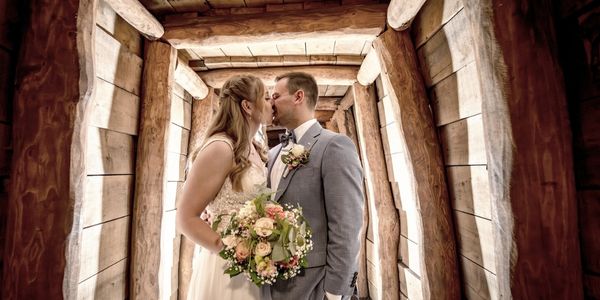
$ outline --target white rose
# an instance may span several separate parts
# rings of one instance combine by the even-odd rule
[[[236,247],[238,242],[238,238],[233,235],[226,235],[222,240],[223,244],[228,248],[230,249]]]
[[[269,255],[271,252],[271,247],[270,243],[266,242],[259,242],[255,247],[255,254],[259,256],[264,256],[262,257]]]
[[[292,155],[296,156],[297,157],[301,155],[305,152],[305,149],[303,145],[297,144],[295,145],[294,145],[290,151]]]
[[[274,226],[273,227],[274,219],[264,217],[259,219],[255,222],[254,229],[258,236],[267,237],[271,235],[273,230]]]

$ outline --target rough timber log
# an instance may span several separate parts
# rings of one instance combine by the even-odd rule
[[[164,32],[163,26],[160,23],[138,0],[103,0],[106,2],[112,7],[114,11],[142,34],[152,40],[155,40],[163,36]]]

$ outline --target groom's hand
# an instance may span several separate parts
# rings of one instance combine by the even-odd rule
[[[211,214],[206,210],[204,210],[201,215],[200,218],[204,221],[210,225],[211,223],[212,225],[213,218],[212,214]]]
[[[342,296],[340,295],[335,295],[330,293],[326,291],[325,294],[326,292],[326,299],[329,300],[341,300],[342,298]]]

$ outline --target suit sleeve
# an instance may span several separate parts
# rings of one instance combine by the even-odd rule
[[[337,295],[351,295],[353,290],[352,284],[354,273],[358,271],[358,259],[360,247],[360,233],[363,221],[364,198],[363,189],[363,177],[362,170],[355,146],[347,136],[336,135],[327,146],[324,153],[322,164],[322,174],[328,233],[326,268],[324,287],[327,292]]]

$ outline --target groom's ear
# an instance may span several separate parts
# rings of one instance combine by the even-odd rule
[[[304,100],[305,94],[303,90],[301,88],[294,93],[294,102],[297,104],[299,104],[303,102]]]

